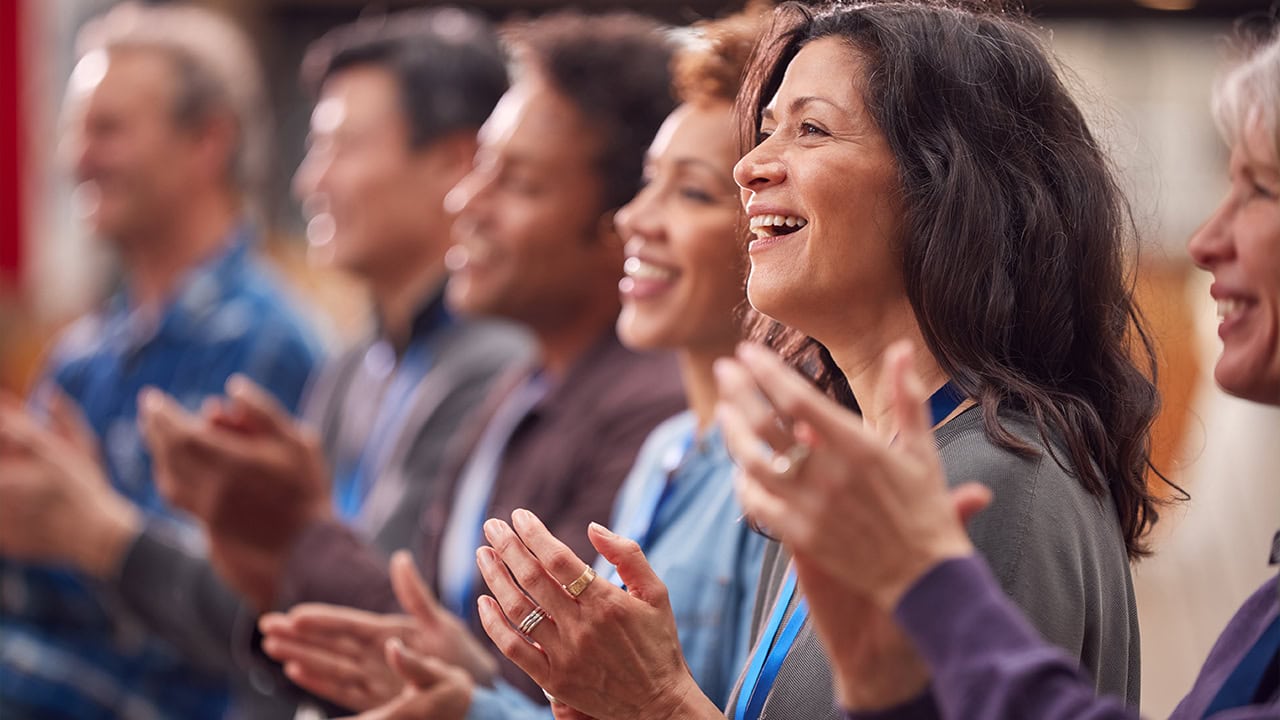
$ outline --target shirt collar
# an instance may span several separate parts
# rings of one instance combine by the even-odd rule
[[[245,265],[254,235],[248,223],[243,222],[236,225],[228,234],[219,251],[187,272],[177,284],[178,290],[171,300],[160,308],[155,307],[130,309],[127,297],[127,287],[123,288],[112,297],[107,306],[105,325],[108,336],[121,343],[126,351],[137,351],[162,334],[192,327],[222,304]]]

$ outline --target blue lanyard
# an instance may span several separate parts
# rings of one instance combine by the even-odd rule
[[[953,383],[949,382],[940,387],[928,400],[933,425],[936,426],[941,423],[958,408],[966,398]]]
[[[793,646],[808,616],[808,602],[802,598],[779,636],[779,630],[788,607],[795,594],[797,582],[795,572],[791,571],[777,600],[768,624],[745,675],[736,705],[734,720],[758,720],[765,701],[775,683],[783,662]],[[965,396],[949,381],[933,394],[928,400],[932,421],[935,426],[941,423],[963,403]]]
[[[392,445],[399,436],[395,429],[400,426],[409,408],[414,389],[422,380],[430,369],[432,362],[427,340],[423,339],[409,345],[384,394],[375,420],[352,472],[337,482],[334,491],[334,501],[339,517],[349,523],[358,516]]]
[[[787,609],[796,592],[797,580],[794,572],[789,572],[784,586],[776,601],[768,624],[749,666],[737,699],[734,720],[758,720],[764,703],[774,684],[781,667],[808,616],[807,600],[802,598],[779,637],[778,632]]]

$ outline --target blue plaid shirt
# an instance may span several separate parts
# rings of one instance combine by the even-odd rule
[[[149,514],[171,523],[195,543],[199,535],[164,503],[151,480],[150,461],[136,425],[136,396],[145,385],[161,388],[193,410],[208,396],[221,394],[227,377],[240,372],[271,391],[289,408],[295,409],[309,375],[319,359],[318,346],[298,315],[290,310],[276,280],[249,256],[250,233],[244,226],[235,232],[223,254],[189,273],[175,299],[157,315],[130,311],[122,292],[111,299],[101,312],[85,317],[70,328],[55,349],[46,375],[81,405],[99,440],[112,484]],[[0,718],[126,718],[130,720],[222,718],[229,704],[226,676],[196,668],[165,643],[147,633],[104,588],[67,569],[24,565],[0,559]]]

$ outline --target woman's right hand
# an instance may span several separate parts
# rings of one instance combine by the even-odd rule
[[[593,523],[587,535],[599,554],[615,566],[626,590],[597,577],[575,598],[565,588],[579,578],[588,566],[552,534],[531,512],[517,509],[510,524],[490,519],[483,528],[492,547],[481,547],[477,554],[479,567],[493,595],[479,598],[480,617],[487,632],[499,649],[559,703],[598,720],[655,720],[669,718],[724,718],[719,709],[701,693],[684,660],[667,591],[645,559],[639,545]],[[535,602],[548,616],[525,635],[515,629],[535,609]]]

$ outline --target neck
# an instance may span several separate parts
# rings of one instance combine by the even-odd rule
[[[561,378],[587,349],[593,345],[616,323],[620,305],[616,291],[607,296],[585,298],[579,306],[583,310],[571,318],[560,318],[542,328],[531,328],[537,341],[544,371],[552,378]]]
[[[401,353],[408,345],[412,336],[413,324],[427,297],[444,283],[446,276],[442,255],[417,262],[402,261],[395,263],[406,270],[388,279],[370,280],[370,290],[375,309],[385,337]]]
[[[180,211],[169,217],[167,222],[154,225],[143,236],[127,239],[119,244],[124,265],[127,269],[129,303],[135,307],[162,304],[174,294],[180,281],[187,273],[221,249],[239,216],[238,202],[226,193],[193,195]]]
[[[731,345],[727,347],[711,349],[683,349],[677,354],[682,380],[689,408],[695,417],[697,433],[700,437],[714,424],[718,399],[718,391],[713,369],[714,362],[719,358],[732,356],[735,348]]]
[[[861,412],[863,421],[870,429],[886,434],[894,433],[892,404],[894,390],[885,370],[883,354],[891,344],[902,339],[912,340],[913,349],[912,366],[930,394],[947,381],[947,377],[926,345],[921,331],[909,307],[904,307],[898,311],[896,320],[891,314],[881,318],[886,321],[874,327],[865,327],[856,335],[847,335],[850,341],[826,345],[849,384]]]

